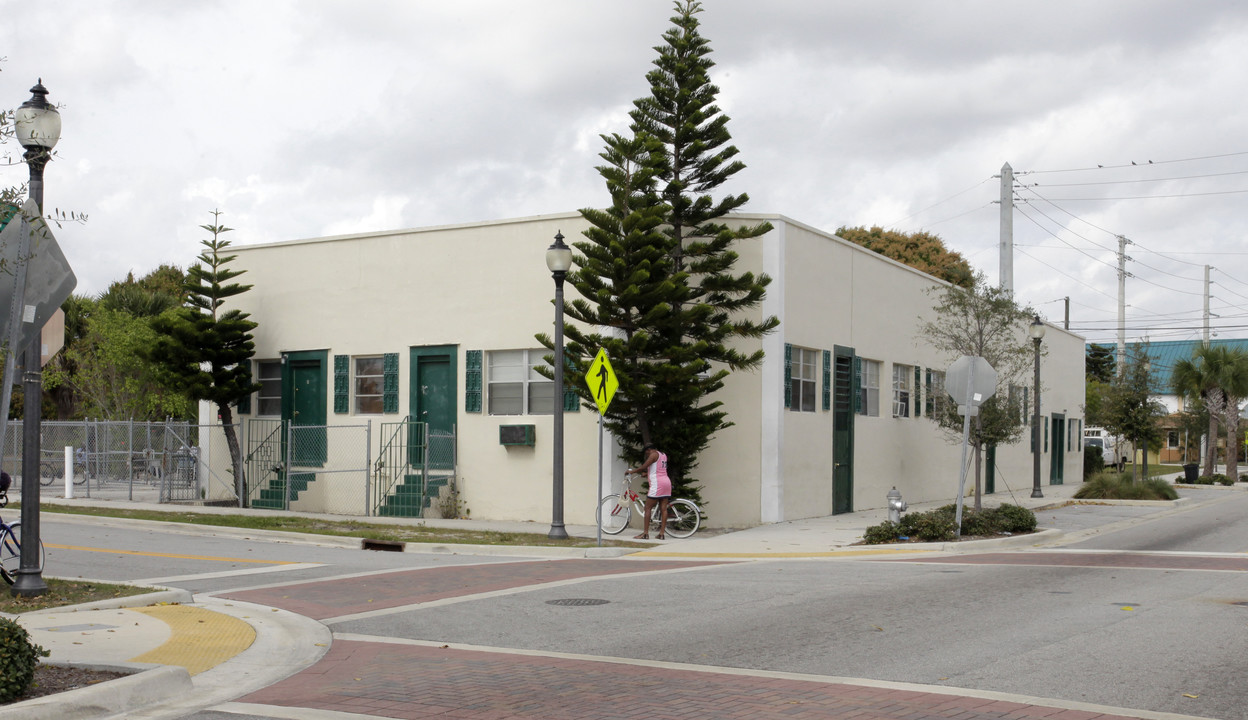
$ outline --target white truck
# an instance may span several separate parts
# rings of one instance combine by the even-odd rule
[[[1084,429],[1084,447],[1101,447],[1104,466],[1111,466],[1120,471],[1124,468],[1129,459],[1130,447],[1129,443],[1117,436],[1111,434],[1102,428],[1089,426]]]

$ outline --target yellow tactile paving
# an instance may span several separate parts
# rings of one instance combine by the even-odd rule
[[[170,626],[171,638],[158,648],[130,659],[129,661],[182,666],[192,675],[205,671],[231,658],[250,647],[256,636],[255,630],[247,623],[234,617],[192,606],[176,605],[159,605],[132,609],[161,620]]]

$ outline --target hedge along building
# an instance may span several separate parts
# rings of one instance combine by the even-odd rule
[[[342,427],[373,423],[367,461],[351,461],[376,472],[388,441],[380,426],[408,417],[456,434],[455,476],[461,502],[473,518],[548,521],[552,510],[552,384],[531,369],[545,354],[533,336],[552,329],[554,283],[544,265],[544,251],[558,231],[575,241],[588,225],[576,212],[511,220],[232,247],[251,290],[231,300],[258,322],[254,371],[266,388],[240,407],[242,421],[292,419],[297,424]],[[881,507],[895,485],[911,503],[955,497],[961,449],[927,418],[950,361],[916,340],[919,321],[930,316],[935,299],[928,291],[942,281],[817,229],[777,215],[742,214],[745,222],[771,221],[773,231],[738,245],[739,269],[766,273],[774,278],[758,316],[775,315],[782,321],[777,331],[753,343],[767,352],[760,370],[734,373],[719,394],[734,425],[718,433],[697,467],[711,526],[737,527]],[[1082,465],[1083,339],[1049,326],[1043,363],[1044,482],[1079,480]],[[565,519],[572,524],[593,524],[597,502],[598,448],[597,412],[569,399],[565,416]],[[334,451],[296,461],[290,472],[309,484],[289,506],[297,510],[358,514],[372,513],[383,497],[366,506],[361,474],[335,473]],[[995,452],[995,489],[1028,490],[1033,475],[1030,442],[1025,441]],[[603,471],[609,488],[618,487],[624,469],[608,439]],[[522,426],[516,438],[531,444],[501,444],[502,426]]]

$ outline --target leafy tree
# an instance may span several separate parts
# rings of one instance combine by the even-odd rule
[[[1013,393],[1009,388],[1024,386],[1034,362],[1034,348],[1025,331],[1035,314],[1031,308],[1018,306],[1008,291],[989,285],[981,272],[977,273],[970,288],[948,286],[931,289],[937,298],[933,320],[921,322],[918,330],[921,337],[952,361],[961,356],[983,357],[998,374],[998,390],[980,406],[979,413],[971,424],[969,442],[974,452],[975,509],[981,509],[981,469],[982,451],[985,446],[1012,444],[1022,439],[1026,421],[1021,405],[1021,392]],[[964,421],[952,403],[936,404],[942,410],[932,416],[951,441],[961,442]]]
[[[249,362],[255,351],[252,331],[258,326],[241,310],[223,308],[228,299],[247,291],[251,286],[230,282],[244,273],[226,267],[236,256],[223,254],[230,244],[220,237],[231,230],[219,223],[220,210],[213,210],[214,223],[200,226],[212,235],[201,243],[204,247],[196,263],[189,268],[184,286],[184,304],[159,316],[152,324],[158,336],[148,355],[158,366],[158,371],[169,381],[178,383],[192,400],[205,400],[216,404],[231,456],[236,486],[240,496],[245,485],[242,454],[233,420],[232,405],[260,388],[259,384],[252,381]]]
[[[869,229],[860,227],[841,227],[836,232],[837,236],[946,281],[954,285],[970,289],[974,284],[974,272],[968,261],[959,253],[949,250],[942,239],[937,235],[922,231],[906,233],[873,226]]]
[[[1148,447],[1159,438],[1159,422],[1167,414],[1163,405],[1153,399],[1146,351],[1137,348],[1124,366],[1123,372],[1115,377],[1105,401],[1103,426],[1111,432],[1129,440],[1134,447]]]
[[[568,280],[582,297],[567,308],[569,318],[612,330],[606,335],[566,325],[571,367],[582,374],[598,347],[606,347],[622,384],[605,421],[624,443],[624,457],[631,462],[640,459],[640,446],[652,440],[669,454],[668,470],[679,493],[697,498],[699,489],[691,472],[714,433],[731,425],[719,401],[709,399],[733,370],[753,369],[762,363],[763,351],[744,353],[733,346],[738,339],[760,337],[779,325],[775,317],[752,321],[743,313],[760,305],[770,278],[735,272],[737,242],[761,236],[771,229],[769,222],[744,226],[722,222],[726,215],[749,201],[745,193],[716,199],[710,194],[743,168],[726,126],[728,119],[714,103],[719,89],[709,81],[711,45],[699,32],[700,2],[680,0],[649,74],[650,94],[635,101],[631,116],[631,137],[605,136],[604,166],[598,167],[613,201],[609,209],[581,211],[593,227],[585,232],[586,240],[573,244],[580,253]],[[539,341],[552,348],[549,338],[540,334]],[[587,401],[589,391],[576,388]]]
[[[1209,413],[1209,430],[1203,474],[1212,476],[1216,453],[1217,426],[1220,422],[1227,432],[1227,476],[1237,478],[1238,430],[1240,406],[1243,399],[1248,396],[1248,353],[1222,345],[1202,346],[1195,349],[1192,360],[1178,360],[1172,373],[1172,383],[1176,392],[1200,404]]]
[[[170,416],[184,419],[194,416],[194,403],[183,394],[161,383],[156,367],[144,358],[144,352],[156,342],[157,336],[149,321],[122,311],[100,307],[93,312],[85,335],[64,351],[66,365],[72,364],[75,370],[72,375],[62,379],[55,376],[59,369],[45,371],[46,385],[63,383],[72,388],[78,400],[78,412],[88,417],[157,419]]]

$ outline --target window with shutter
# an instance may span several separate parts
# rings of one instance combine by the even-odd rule
[[[470,350],[466,352],[465,387],[465,402],[464,407],[466,412],[475,413],[480,413],[482,409],[482,360],[483,350]]]
[[[822,392],[822,403],[824,411],[831,411],[832,385],[832,352],[825,349],[822,353],[822,379],[823,383]]]
[[[388,353],[383,355],[383,413],[397,413],[399,404],[399,353]]]
[[[333,360],[334,366],[334,390],[333,407],[335,413],[348,413],[350,409],[350,358],[346,355],[335,355]]]

